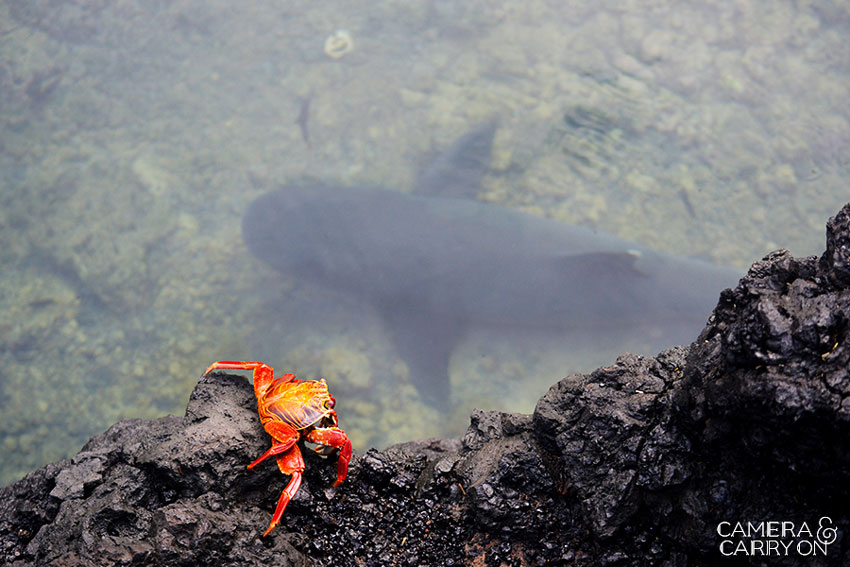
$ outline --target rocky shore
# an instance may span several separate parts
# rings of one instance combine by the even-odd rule
[[[355,455],[345,484],[332,489],[336,464],[306,451],[305,481],[275,532],[261,539],[285,479],[273,465],[245,469],[270,443],[258,420],[252,388],[245,378],[217,372],[198,381],[184,417],[122,421],[88,442],[75,458],[47,465],[0,491],[0,560],[11,566],[166,565],[493,565],[850,565],[850,271],[850,204],[827,224],[827,249],[821,257],[795,258],[780,250],[755,263],[736,288],[724,291],[705,329],[694,343],[650,357],[623,355],[611,366],[563,379],[542,396],[532,416],[477,410],[463,439],[418,441]]]

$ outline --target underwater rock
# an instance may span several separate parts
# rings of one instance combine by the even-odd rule
[[[9,565],[435,565],[849,565],[850,450],[850,204],[828,223],[827,249],[821,258],[794,258],[786,251],[775,252],[753,265],[736,289],[724,291],[708,325],[695,343],[650,357],[626,355],[588,375],[571,375],[549,388],[531,416],[477,410],[463,439],[416,441],[354,456],[346,483],[334,490],[335,462],[307,452],[304,484],[287,509],[280,526],[268,538],[260,538],[286,480],[272,464],[245,469],[270,443],[258,420],[252,389],[247,379],[217,372],[199,380],[184,417],[123,421],[88,442],[75,458],[48,465],[0,491],[0,560]]]

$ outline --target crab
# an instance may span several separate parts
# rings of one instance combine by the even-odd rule
[[[339,486],[345,480],[352,453],[352,445],[346,433],[338,427],[338,418],[334,408],[335,400],[329,392],[324,380],[298,380],[294,374],[287,373],[274,379],[274,369],[262,362],[228,361],[216,361],[205,370],[204,376],[218,369],[252,370],[254,390],[258,403],[258,411],[262,425],[272,438],[272,446],[256,460],[246,467],[250,470],[270,456],[276,456],[279,471],[291,476],[278,501],[270,524],[263,537],[267,536],[279,523],[287,505],[297,492],[301,484],[305,463],[297,442],[302,439],[318,446],[314,449],[318,454],[326,456],[339,450],[337,477],[334,486]]]

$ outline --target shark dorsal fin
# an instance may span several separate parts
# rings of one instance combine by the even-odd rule
[[[497,119],[493,118],[479,125],[457,140],[448,148],[442,152],[438,156],[419,176],[413,191],[416,195],[430,197],[475,199],[480,187],[481,179],[489,167],[494,136],[498,123]]]
[[[643,253],[636,249],[629,249],[621,251],[592,252],[571,255],[564,257],[563,266],[574,273],[581,273],[590,281],[628,281],[634,278],[643,278],[650,275],[646,268]]]

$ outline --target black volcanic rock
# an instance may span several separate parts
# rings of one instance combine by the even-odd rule
[[[559,381],[540,400],[532,416],[476,410],[464,439],[417,441],[355,456],[346,483],[334,490],[335,465],[307,451],[305,481],[275,532],[260,539],[285,480],[273,465],[244,469],[270,443],[259,423],[251,386],[245,378],[219,373],[200,379],[183,418],[122,421],[91,441],[71,460],[53,463],[0,490],[0,559],[10,565],[343,565],[850,565],[850,296],[850,204],[827,224],[827,252],[820,258],[793,259],[787,251],[774,252],[755,264],[734,290],[725,290],[705,330],[691,346],[674,348],[655,357],[621,356],[614,365]]]

